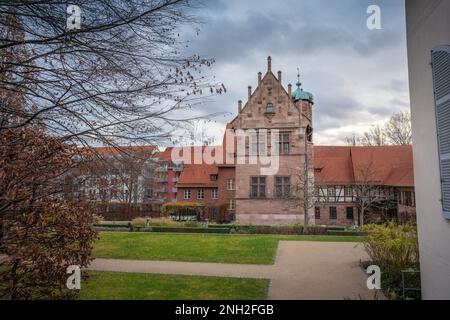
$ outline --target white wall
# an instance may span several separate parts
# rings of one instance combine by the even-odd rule
[[[450,220],[443,219],[440,198],[441,191],[440,184],[434,103],[434,98],[432,85],[431,56],[431,50],[438,45],[445,44],[450,45],[450,0],[406,0],[409,75],[413,133],[414,172],[415,178],[417,205],[417,212],[421,265],[422,291],[424,299],[450,299]]]

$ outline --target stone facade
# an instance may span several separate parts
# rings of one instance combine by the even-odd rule
[[[312,132],[312,95],[310,100],[292,100],[291,84],[286,91],[282,84],[282,74],[280,70],[277,77],[271,71],[271,60],[269,56],[267,71],[263,77],[261,73],[258,74],[258,87],[253,91],[249,86],[247,103],[242,107],[242,101],[238,105],[238,115],[232,122],[233,128],[239,137],[239,132],[249,133],[253,131],[259,134],[267,129],[268,137],[262,148],[267,150],[267,155],[273,156],[279,162],[276,169],[264,174],[264,168],[270,167],[262,164],[259,157],[256,164],[244,163],[250,161],[247,157],[251,154],[252,144],[249,138],[245,145],[245,154],[246,162],[242,159],[244,155],[238,152],[236,160],[236,219],[237,223],[254,224],[280,224],[303,223],[304,219],[304,209],[285,199],[277,199],[275,192],[275,177],[287,177],[292,199],[299,193],[295,191],[298,184],[298,173],[304,168],[306,161],[313,164],[312,141],[312,135],[308,138],[306,132]],[[264,189],[263,194],[253,194],[252,188]],[[313,166],[309,165],[307,171],[309,176],[313,176]],[[258,139],[258,155],[261,156],[261,141]],[[275,152],[275,146],[279,146],[279,156]],[[265,180],[258,180],[256,188],[254,181],[261,178]],[[309,214],[313,220],[311,207]],[[307,154],[310,160],[305,160]],[[273,161],[271,167],[275,167]],[[298,86],[300,91],[300,82]]]
[[[237,223],[244,224],[274,225],[303,224],[305,220],[304,207],[308,212],[308,224],[345,226],[363,223],[358,208],[358,186],[367,182],[360,176],[361,168],[373,165],[375,174],[371,177],[373,192],[378,193],[378,204],[389,203],[380,210],[375,205],[370,211],[370,218],[375,222],[395,218],[402,222],[415,219],[413,166],[411,146],[356,147],[336,146],[313,146],[312,118],[313,94],[303,91],[299,80],[295,92],[289,84],[286,91],[282,84],[282,72],[274,74],[271,69],[271,60],[269,56],[266,74],[258,73],[256,90],[249,87],[247,103],[238,102],[238,115],[226,128],[223,143],[216,150],[225,161],[211,165],[204,163],[184,166],[178,186],[178,201],[191,201],[213,206],[225,205],[229,214]],[[214,199],[210,196],[212,187],[218,189],[218,198]],[[196,199],[199,188],[204,190],[204,199]],[[305,205],[302,200],[306,191],[309,195],[309,204]],[[191,199],[184,199],[184,192],[188,188],[191,192]],[[214,181],[208,179],[211,174],[218,175]],[[196,147],[200,152],[205,147]],[[231,189],[228,181],[232,181]]]

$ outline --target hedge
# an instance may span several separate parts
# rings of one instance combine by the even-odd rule
[[[155,226],[151,228],[152,233],[153,232],[159,232],[180,233],[216,233],[225,234],[229,233],[230,230],[227,228],[207,228],[185,227],[159,227]]]
[[[98,224],[93,224],[94,227],[99,228],[128,228],[128,223],[120,223],[122,224],[114,223],[96,223]]]
[[[107,231],[124,232],[128,232],[129,230],[129,228],[128,227],[106,226],[106,227],[104,226],[94,225],[94,229],[97,231]]]
[[[303,225],[281,226],[247,225],[230,225],[210,224],[208,228],[198,227],[178,227],[152,226],[151,228],[145,227],[134,227],[131,231],[144,232],[193,233],[215,233],[226,234],[230,233],[235,234],[267,234],[290,235],[321,235],[344,236],[365,236],[367,233],[356,231],[346,231],[340,228],[331,228],[319,226],[308,226],[305,231]],[[128,224],[112,224],[94,224],[94,228],[99,231],[130,231]]]
[[[245,225],[237,225],[230,229],[230,233],[247,234],[279,234],[294,235],[298,235],[303,234],[303,226],[299,225],[289,226],[271,226],[253,225],[249,226]]]

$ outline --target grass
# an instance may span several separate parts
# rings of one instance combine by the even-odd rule
[[[269,280],[259,279],[250,279],[194,276],[146,274],[132,273],[108,272],[96,272],[90,271],[88,280],[82,283],[79,299],[84,300],[114,300],[118,299],[125,300],[129,299],[138,300],[228,300],[236,299],[241,300],[255,300],[266,299],[267,295]]]
[[[94,257],[99,258],[142,260],[158,260],[204,262],[255,264],[273,264],[279,240],[302,241],[327,241],[350,242],[361,242],[365,238],[353,236],[275,236],[253,235],[246,236],[195,234],[160,234],[154,233],[100,232],[100,239],[96,242],[93,252]]]

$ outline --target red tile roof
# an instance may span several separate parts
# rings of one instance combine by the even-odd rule
[[[211,181],[211,175],[218,175],[218,169],[217,165],[211,164],[213,165],[203,164],[192,164],[190,165],[184,165],[183,170],[181,173],[178,183],[178,187],[194,187],[198,186],[205,187],[217,187],[217,181]]]
[[[158,160],[169,161],[171,160],[171,155],[173,147],[168,147],[163,151],[155,152],[154,157],[160,159]]]
[[[143,156],[141,155],[149,156],[153,154],[157,151],[157,147],[152,145],[148,145],[146,146],[121,146],[113,147],[109,146],[103,147],[81,148],[82,150],[86,150],[100,157],[117,156],[122,155],[126,155]]]
[[[414,187],[412,147],[408,146],[357,147],[314,146],[315,168],[315,177],[316,183],[328,184],[352,184],[357,183],[370,182],[388,186],[397,186]]]

